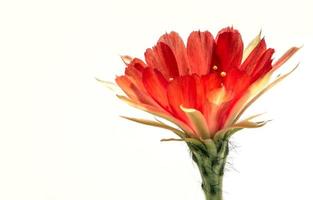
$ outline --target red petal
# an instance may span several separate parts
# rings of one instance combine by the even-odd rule
[[[251,77],[252,75],[252,81],[254,81],[258,79],[264,75],[265,74],[272,69],[272,56],[275,50],[270,48],[265,51],[262,56],[258,61],[253,71],[252,72]]]
[[[236,104],[240,99],[241,98],[237,97],[221,105],[217,114],[216,120],[217,122],[217,130],[224,128],[225,124],[229,118],[231,114],[232,109],[234,108]]]
[[[251,75],[253,70],[254,70],[257,63],[257,62],[266,50],[266,44],[264,38],[259,42],[259,43],[253,50],[242,64],[240,67],[240,69],[244,71],[250,75]]]
[[[134,58],[128,65],[125,70],[125,75],[127,75],[135,84],[141,88],[143,88],[142,85],[142,74],[143,70],[146,66],[144,62],[137,58]]]
[[[164,35],[160,37],[159,42],[162,42],[168,45],[174,54],[174,55],[176,59],[179,75],[184,75],[189,74],[189,67],[187,53],[183,40],[181,38],[178,33],[174,32],[172,32],[168,34],[164,34]]]
[[[170,47],[166,44],[162,42],[158,42],[156,46],[151,49],[147,49],[145,53],[145,58],[148,65],[148,66],[156,69],[162,73],[167,79],[172,78],[178,76],[178,70],[176,60],[173,52]]]
[[[161,73],[158,71],[154,69],[150,68],[145,68],[143,72],[143,76],[142,80],[146,90],[156,102],[158,102],[164,109],[169,110],[168,106],[167,93],[167,87],[168,83]]]
[[[234,68],[233,69],[229,71],[225,77],[224,76],[223,82],[226,88],[226,89],[231,96],[236,97],[239,95],[250,86],[251,82],[251,78],[246,72],[238,70],[239,69]]]
[[[142,71],[146,66],[146,65],[141,59],[135,58],[126,66],[131,67],[133,67],[140,71]]]
[[[146,69],[146,66],[144,62],[137,58],[134,58],[128,65],[126,69],[125,70],[125,74],[127,77],[127,79],[133,83],[132,88],[132,90],[136,91],[138,97],[139,96],[142,103],[147,103],[145,104],[152,105],[158,107],[159,107],[157,104],[150,96],[146,91],[146,90],[142,82],[142,74],[145,67]]]
[[[176,79],[175,79],[169,84],[167,93],[169,104],[174,114],[175,115],[182,120],[186,122],[188,121],[187,118],[183,112],[180,107],[181,105],[186,108],[196,108],[197,110],[197,90],[196,86],[197,86],[196,82],[195,77],[191,76],[183,76],[185,77],[180,77]]]
[[[191,33],[188,39],[187,46],[187,51],[190,67],[190,71],[191,73],[195,73],[199,75],[203,75],[208,73],[213,64],[213,56],[212,58],[214,43],[214,39],[211,33],[207,31],[205,32],[196,31]]]
[[[234,108],[240,100],[246,93],[252,82],[252,77],[246,74],[246,72],[233,68],[224,78],[224,86],[226,87],[227,93],[227,101],[226,101],[220,105],[219,109],[216,115],[217,115],[216,122],[217,120],[217,129],[222,129],[225,125],[225,124],[230,117]]]
[[[203,86],[205,91],[208,92],[216,88],[217,88],[221,87],[222,81],[221,82],[221,77],[215,73],[212,73],[205,75],[201,77],[201,83]]]
[[[240,33],[236,30],[232,28],[223,28],[218,34],[216,40],[216,47],[215,51],[216,59],[216,65],[223,71],[227,71],[232,68],[238,68],[241,62],[243,53],[243,44]]]

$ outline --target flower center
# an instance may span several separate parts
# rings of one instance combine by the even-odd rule
[[[221,71],[220,74],[221,77],[224,77],[228,74],[224,71]],[[215,65],[211,68],[215,71],[219,70],[217,69],[219,68]]]

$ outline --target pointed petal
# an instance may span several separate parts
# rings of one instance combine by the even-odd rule
[[[122,60],[125,64],[126,65],[130,64],[133,58],[131,56],[125,55],[121,55],[123,56],[120,56]]]
[[[185,133],[175,128],[165,124],[150,120],[145,119],[133,118],[134,117],[121,116],[121,117],[134,122],[140,123],[145,125],[157,127],[169,130],[175,133],[180,137],[182,138],[186,137]]]
[[[214,39],[211,33],[207,31],[205,32],[195,31],[190,34],[190,35],[188,39],[187,46],[187,51],[190,67],[190,72],[193,73],[200,75],[204,75],[208,73],[213,64],[213,55]]]
[[[245,105],[249,99],[254,96],[260,91],[265,88],[268,83],[270,79],[271,74],[267,74],[267,75],[253,83],[245,90],[240,94],[239,94],[238,98],[234,103],[229,111],[228,116],[225,120],[224,123],[224,127],[227,127],[236,122],[239,118],[237,119],[236,117],[240,111]]]
[[[187,134],[190,136],[194,136],[192,134],[193,132],[191,128],[186,124],[178,119],[170,115],[170,114],[156,108],[155,107],[140,103],[134,101],[124,96],[118,95],[116,95],[119,99],[131,106],[138,109],[142,110],[151,114],[157,116],[175,124]]]
[[[249,117],[242,121],[249,121],[264,114],[266,113],[258,113],[260,114],[256,114]]]
[[[159,140],[162,142],[175,141],[184,141],[184,139],[172,138],[166,138]]]
[[[278,83],[284,79],[292,73],[297,68],[299,64],[297,64],[291,71],[279,77],[263,89],[256,94],[252,99],[248,101],[245,105],[240,111],[234,120],[235,121],[237,121],[247,108],[252,104],[261,96],[266,92],[276,85]],[[268,77],[266,76],[263,78],[268,79]]]
[[[252,72],[251,77],[252,75],[252,81],[254,81],[258,79],[264,75],[272,69],[272,56],[274,53],[274,49],[270,48],[264,52],[262,56],[258,61],[255,67]]]
[[[251,52],[247,57],[241,65],[239,69],[244,71],[248,74],[251,75],[254,70],[257,63],[262,56],[263,54],[266,50],[266,44],[264,38],[263,38]]]
[[[232,128],[258,128],[264,126],[268,121],[253,122],[251,121],[243,121],[238,123],[237,123],[230,127],[230,128],[234,129]]]
[[[202,114],[202,113],[195,109],[191,108],[186,108],[182,106],[180,106],[181,110],[185,113],[197,134],[203,138],[203,139],[210,138],[210,133],[207,125],[206,120]]]
[[[261,30],[258,35],[252,40],[244,50],[243,55],[242,61],[245,61],[246,59],[250,54],[259,44],[261,40]]]
[[[243,53],[243,44],[242,39],[240,33],[236,30],[232,28],[223,28],[218,34],[216,40],[216,46],[215,53],[217,61],[216,60],[216,65],[223,71],[227,72],[232,68],[238,68],[241,62]]]
[[[104,86],[105,87],[110,90],[114,92],[116,94],[123,94],[125,93],[121,90],[122,89],[115,84],[115,83],[108,81],[103,80],[96,78],[95,78],[98,82],[102,83]]]
[[[300,48],[297,47],[293,47],[291,48],[278,60],[273,64],[273,70],[276,70],[277,69],[287,61],[289,60],[289,58],[293,56]]]
[[[226,127],[223,129],[219,130],[215,135],[226,134],[228,138],[229,137],[235,133],[237,131],[230,131],[234,129],[252,128],[258,128],[263,126],[271,120],[265,121],[254,122],[247,120],[249,119],[244,119],[246,120],[243,120],[230,126]]]

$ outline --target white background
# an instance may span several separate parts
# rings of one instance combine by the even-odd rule
[[[1,0],[0,5],[0,200],[190,200],[203,199],[198,172],[192,161],[185,145],[178,142],[160,143],[161,138],[174,137],[170,132],[140,125],[121,119],[119,115],[142,117],[152,117],[127,106],[117,100],[112,93],[95,81],[94,77],[112,81],[116,75],[123,73],[124,66],[118,55],[128,54],[142,58],[145,49],[154,45],[159,36],[167,31],[176,30],[185,40],[191,31],[208,29],[215,34],[219,29],[232,24],[241,31],[245,43],[257,34],[261,27],[270,47],[276,48],[276,58],[292,45],[304,46],[298,54],[282,68],[283,71],[292,68],[297,62],[301,62],[299,69],[286,80],[272,90],[249,110],[250,114],[267,111],[267,119],[275,119],[263,128],[242,131],[233,138],[233,144],[238,147],[231,154],[225,180],[225,200],[304,199],[313,199],[312,187],[313,173],[312,150],[312,88],[313,80],[312,76],[313,28],[311,19],[313,6],[309,0],[289,1],[285,0],[273,1],[269,0],[261,1],[242,0],[236,1],[165,0],[151,1],[144,0],[126,1],[119,0],[103,1],[56,0],[52,1],[38,0]]]

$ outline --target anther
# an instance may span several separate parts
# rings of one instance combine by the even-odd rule
[[[217,70],[219,68],[217,66],[213,66],[213,70]]]
[[[221,77],[225,77],[226,76],[226,72],[222,71],[220,74]]]

